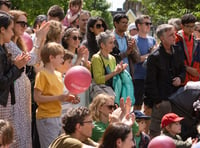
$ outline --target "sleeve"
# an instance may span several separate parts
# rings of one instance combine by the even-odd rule
[[[162,101],[161,100],[159,97],[157,82],[158,80],[157,81],[158,73],[159,73],[157,67],[157,63],[158,63],[160,62],[156,60],[158,59],[153,55],[150,55],[147,60],[147,70],[145,82],[145,101],[144,99],[145,104],[150,105],[148,106],[152,106],[154,102],[156,104]]]
[[[0,58],[0,89],[4,89],[9,86],[12,85],[10,84],[14,82],[14,80],[16,80],[19,76],[20,78],[20,76],[24,69],[22,68],[23,69],[19,69],[14,65],[10,65],[12,66],[8,69],[9,70],[5,72],[5,68],[3,67],[8,66],[9,66],[8,63],[9,62],[5,60],[7,60],[1,53]]]
[[[82,148],[83,144],[78,140],[74,138],[69,138],[65,139],[63,146],[63,148]]]
[[[187,141],[183,141],[179,135],[177,139],[173,139],[174,142],[176,146],[176,148],[184,148],[182,147],[187,148],[191,148],[192,145],[193,144]]]
[[[39,72],[36,76],[35,80],[35,84],[34,88],[35,88],[41,91],[42,92],[45,88],[45,76],[43,72]]]
[[[104,128],[97,124],[95,124],[92,132],[92,137],[90,138],[96,142],[98,142],[103,135],[104,131],[105,133],[105,128]]]
[[[105,69],[100,57],[96,55],[92,57],[91,63],[91,67],[93,78],[96,84],[105,84]]]

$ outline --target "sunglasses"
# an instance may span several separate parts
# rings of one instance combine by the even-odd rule
[[[78,40],[82,40],[82,38],[78,36],[77,38],[77,36],[73,36],[72,38],[74,41]]]
[[[145,24],[147,26],[151,25],[150,26],[153,24],[150,22],[145,22],[141,24]]]
[[[114,105],[106,105],[109,110],[115,109],[117,107]]]
[[[100,29],[102,27],[103,29],[103,25],[101,24],[97,24],[95,25],[97,29]]]
[[[22,25],[20,26],[24,28],[28,27],[28,23],[24,21],[17,21],[16,23]]]

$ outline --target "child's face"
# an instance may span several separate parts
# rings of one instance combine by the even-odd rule
[[[63,61],[64,61],[63,58],[63,54],[59,54],[59,55],[54,56],[56,57],[51,56],[51,62],[54,68],[57,68],[62,65]]]
[[[79,5],[71,5],[70,10],[71,8],[72,13],[75,14],[79,12]]]
[[[173,135],[180,134],[181,132],[181,126],[180,122],[175,122],[173,123],[172,123],[166,127],[168,132]]]
[[[146,127],[146,121],[142,119],[142,120],[138,122],[139,130],[139,132],[144,132]]]
[[[68,59],[66,60],[65,60],[63,64],[58,67],[57,70],[62,73],[66,73],[72,66],[72,59]]]

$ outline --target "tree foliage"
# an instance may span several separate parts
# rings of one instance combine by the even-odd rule
[[[183,14],[188,13],[193,13],[199,20],[200,18],[200,5],[199,0],[161,0],[142,0],[142,4],[144,5],[146,10],[142,10],[147,12],[145,13],[148,14],[152,17],[152,20],[155,25],[156,24],[166,23],[168,19],[173,18],[179,17],[180,18]]]
[[[13,8],[14,9],[18,9],[27,12],[28,16],[28,20],[30,24],[32,24],[36,16],[40,14],[47,14],[49,7],[56,4],[62,7],[65,11],[65,14],[68,8],[68,6],[69,0],[9,0],[12,2]],[[110,6],[110,4],[104,0],[84,0],[83,9],[89,10],[91,12],[92,16],[100,16],[105,19],[105,20],[111,29],[112,23],[112,18],[111,14],[108,10],[108,9]]]

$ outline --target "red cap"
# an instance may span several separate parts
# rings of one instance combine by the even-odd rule
[[[161,123],[161,127],[163,128],[170,124],[174,122],[176,122],[180,121],[184,119],[183,117],[180,117],[174,113],[169,113],[165,114],[162,118]]]

